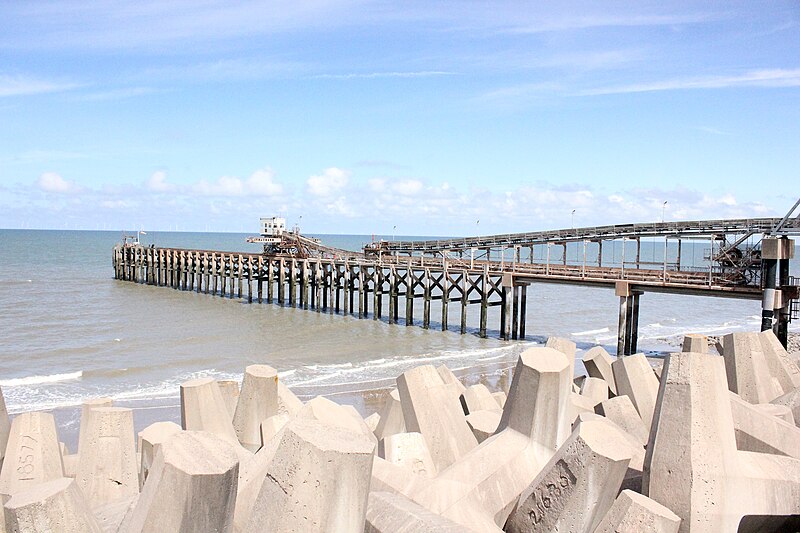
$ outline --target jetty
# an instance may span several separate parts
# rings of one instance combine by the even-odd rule
[[[446,331],[451,323],[459,323],[461,333],[467,333],[468,306],[479,306],[478,335],[488,336],[490,308],[499,307],[499,336],[507,340],[525,338],[528,291],[540,282],[611,288],[619,299],[618,354],[627,355],[637,352],[639,301],[645,292],[651,292],[762,300],[762,329],[772,329],[785,347],[790,320],[800,318],[800,279],[790,274],[789,262],[796,250],[792,236],[800,233],[800,217],[791,217],[800,200],[785,217],[630,224],[423,241],[379,241],[357,252],[329,246],[316,239],[285,228],[285,222],[275,217],[262,220],[262,234],[247,241],[264,245],[262,252],[237,252],[144,246],[137,239],[127,239],[113,248],[113,265],[116,279],[157,286],[311,310],[381,320],[430,328],[434,323]],[[708,244],[700,267],[685,251],[698,243]]]

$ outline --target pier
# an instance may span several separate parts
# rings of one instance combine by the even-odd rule
[[[794,255],[794,242],[789,236],[800,232],[800,218],[782,218],[678,222],[610,226],[429,241],[378,242],[366,246],[363,251],[339,250],[294,231],[283,232],[278,238],[252,238],[249,242],[264,242],[264,253],[145,247],[136,242],[124,242],[113,249],[115,279],[305,309],[320,313],[341,314],[376,320],[387,319],[390,324],[419,325],[428,329],[434,323],[446,331],[450,324],[459,324],[461,333],[467,333],[467,306],[479,306],[479,336],[488,336],[490,308],[499,307],[499,331],[501,339],[525,339],[528,288],[535,283],[560,283],[613,289],[619,300],[618,354],[636,353],[640,296],[647,292],[655,292],[762,300],[762,329],[772,328],[785,345],[789,321],[798,317],[798,279],[789,274],[789,261]],[[686,241],[708,243],[707,266],[687,265],[681,250]],[[659,262],[643,257],[643,240],[652,249],[664,249]],[[621,247],[621,258],[609,260],[603,248]],[[432,302],[438,302],[433,318]]]

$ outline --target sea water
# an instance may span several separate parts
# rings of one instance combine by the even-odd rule
[[[179,417],[179,384],[204,375],[219,379],[240,379],[246,365],[264,363],[276,367],[282,380],[304,399],[319,394],[354,397],[354,393],[388,387],[399,373],[420,363],[445,364],[461,375],[501,374],[513,365],[520,351],[553,335],[569,337],[583,350],[598,343],[615,352],[619,300],[611,289],[534,283],[527,291],[527,341],[499,341],[499,307],[490,309],[488,339],[477,336],[479,306],[468,306],[468,335],[459,334],[460,306],[451,304],[450,331],[441,331],[437,301],[432,304],[432,329],[331,314],[182,291],[114,280],[111,249],[121,238],[120,232],[0,230],[0,384],[10,413],[41,409],[57,411],[64,441],[75,441],[78,407],[87,398],[110,396],[118,406],[134,407],[138,426],[153,418],[142,414],[153,409],[166,419]],[[659,353],[686,332],[721,334],[759,329],[760,301],[647,293],[640,300],[639,350]],[[246,234],[150,232],[142,236],[143,244],[230,251],[259,252],[259,246],[245,243]],[[356,250],[373,237],[354,235],[318,235],[326,244]]]

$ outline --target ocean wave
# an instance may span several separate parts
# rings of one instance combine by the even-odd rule
[[[0,386],[4,387],[27,386],[79,379],[83,376],[83,371],[77,371],[78,372],[47,375],[39,375],[20,378],[14,378],[6,380],[0,380]]]

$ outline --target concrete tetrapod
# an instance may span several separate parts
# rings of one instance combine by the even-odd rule
[[[659,387],[659,381],[644,354],[638,353],[630,356],[618,357],[612,364],[618,395],[627,395],[630,399],[648,430],[650,429],[652,419]]]
[[[795,425],[800,426],[800,388],[791,391],[775,399],[770,403],[777,405],[781,405],[787,407],[791,410],[794,420]]]
[[[64,476],[62,458],[59,447],[54,416],[48,413],[36,412],[20,413],[12,422],[6,450],[7,455],[0,473],[0,496],[9,496],[38,484],[60,478]]]
[[[81,410],[81,414],[79,432],[79,438],[78,447],[76,454],[80,453],[83,442],[88,437],[87,426],[92,409],[106,407],[112,407],[112,399],[107,397],[100,397],[87,400],[82,403]]]
[[[628,468],[632,452],[624,435],[611,423],[605,420],[597,419],[580,423],[570,437],[559,449],[528,488],[521,495],[504,528],[508,533],[521,533],[531,531],[558,531],[574,533],[592,533],[614,502]]]
[[[138,435],[138,446],[140,458],[139,478],[140,488],[144,483],[155,460],[156,454],[160,445],[174,435],[182,430],[180,426],[173,422],[156,422],[143,429]]]
[[[92,409],[88,414],[89,418],[86,427],[87,435],[83,443],[84,449],[79,455],[76,482],[92,506],[96,506],[134,496],[139,493],[139,478],[134,433],[132,410],[126,408],[104,407]]]
[[[502,411],[498,410],[481,410],[470,413],[466,418],[468,424],[479,443],[483,442],[497,431],[502,415]]]
[[[261,446],[265,445],[276,435],[277,435],[284,425],[289,421],[290,417],[286,414],[279,414],[266,418],[261,424]]]
[[[483,442],[437,476],[434,480],[414,493],[413,498],[416,502],[465,526],[480,531],[482,521],[496,527],[503,525],[521,493],[525,490],[570,433],[568,410],[571,382],[566,355],[551,348],[530,348],[521,354],[515,369],[508,397],[497,433]]]
[[[84,496],[73,479],[60,478],[39,484],[17,493],[5,503],[6,525],[6,533],[101,533],[101,529]]]
[[[789,422],[766,413],[758,406],[745,401],[734,393],[730,392],[730,401],[737,446],[738,450],[785,455],[800,460],[800,428]]]
[[[9,436],[11,429],[11,422],[8,415],[2,390],[0,387],[0,469],[2,467]]]
[[[575,376],[575,367],[576,343],[568,339],[559,337],[549,337],[546,342],[545,347],[554,349],[564,354],[567,358],[570,368],[570,379],[572,380]]]
[[[253,507],[243,533],[259,533],[263,531],[363,532],[375,445],[366,435],[338,426],[329,425],[315,419],[298,417],[290,421],[281,432],[280,439]]]
[[[587,377],[584,381],[581,387],[580,395],[585,397],[591,400],[593,407],[605,400],[609,399],[609,388],[607,382],[601,378]]]
[[[595,407],[595,412],[613,421],[625,431],[636,438],[642,446],[647,444],[649,437],[649,432],[630,399],[627,395],[622,395],[603,401]]]
[[[395,493],[385,492],[371,492],[369,496],[364,533],[466,533],[470,530],[428,510],[404,496]]]
[[[213,433],[222,438],[238,445],[239,441],[234,430],[224,399],[217,383],[212,378],[201,378],[182,383],[180,387],[182,429],[196,431],[207,431]]]
[[[708,339],[705,335],[699,334],[688,334],[684,336],[681,351],[683,352],[708,353]]]
[[[452,464],[477,445],[477,441],[465,419],[463,410],[457,398],[450,392],[433,366],[425,365],[404,372],[397,379],[398,391],[401,399],[402,409],[407,431],[421,433],[425,438],[437,469],[441,471]]]
[[[435,368],[445,384],[448,385],[455,395],[456,397],[460,397],[466,389],[465,385],[463,384],[447,366],[443,364]]]
[[[303,402],[285,385],[279,379],[277,387],[278,397],[278,413],[293,416],[303,407]]]
[[[421,433],[411,433],[396,434],[388,436],[379,442],[378,455],[391,463],[408,468],[415,474],[429,478],[434,478],[437,472],[426,443]]]
[[[398,433],[402,433],[406,431],[406,427],[399,393],[397,389],[393,389],[387,396],[380,414],[380,419],[374,433],[377,439],[380,440],[390,435]]]
[[[278,413],[278,395],[277,388],[278,380],[277,371],[272,367],[265,365],[251,365],[246,367],[241,390],[233,419],[233,425],[240,443],[247,449],[253,452],[257,451],[261,444],[260,426],[262,421]]]
[[[750,403],[767,403],[784,394],[779,382],[771,375],[765,354],[761,344],[761,339],[757,333],[744,332],[725,335],[723,339],[724,350],[723,355],[725,364],[728,388]]]
[[[587,350],[582,359],[585,368],[589,377],[603,379],[607,384],[611,392],[616,396],[617,390],[613,374],[612,367],[613,359],[604,348],[597,346]]]
[[[782,456],[737,450],[730,398],[728,394],[724,359],[708,354],[682,353],[669,355],[665,363],[653,429],[646,453],[643,490],[649,497],[670,509],[682,519],[680,531],[693,533],[771,531],[782,524],[787,516],[800,514],[800,460]]]
[[[496,401],[487,387],[482,384],[476,384],[466,388],[460,397],[460,401],[465,414],[469,414],[475,412],[483,410],[496,410],[500,411]]]
[[[219,380],[217,383],[230,416],[231,420],[233,420],[240,394],[240,387],[238,382],[234,380]]]
[[[616,499],[596,529],[594,533],[678,533],[681,519],[671,511],[662,505],[636,492],[629,490],[623,490]]]
[[[781,388],[783,393],[800,388],[800,368],[796,362],[792,359],[772,330],[766,330],[757,334],[765,357],[768,369]]]
[[[120,533],[143,533],[147,532],[172,533],[211,532],[228,533],[233,532],[233,521],[238,479],[239,461],[234,445],[210,433],[204,432],[184,431],[174,435],[161,444],[152,467],[137,504],[127,515],[120,526]]]

